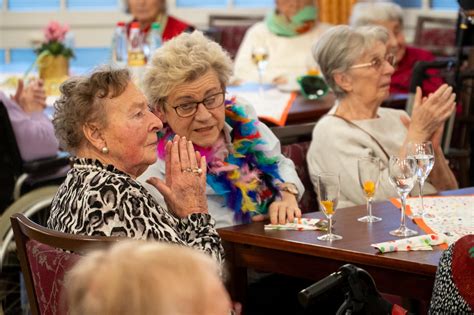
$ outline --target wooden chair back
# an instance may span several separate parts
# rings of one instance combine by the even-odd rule
[[[18,213],[11,216],[11,222],[17,247],[17,252],[25,282],[32,315],[45,314],[65,314],[67,310],[67,305],[62,304],[62,291],[66,272],[71,269],[83,254],[90,250],[109,246],[120,239],[113,237],[77,235],[63,233],[46,228],[33,222],[22,214]]]

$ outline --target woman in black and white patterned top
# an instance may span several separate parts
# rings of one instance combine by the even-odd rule
[[[73,167],[53,200],[48,226],[61,232],[91,235],[120,236],[138,239],[156,240],[175,243],[199,249],[206,252],[221,262],[224,256],[220,238],[215,229],[215,222],[208,213],[205,191],[206,183],[206,163],[204,158],[194,151],[192,143],[183,137],[176,137],[166,145],[167,159],[166,180],[150,178],[148,182],[157,188],[165,197],[169,211],[162,208],[141,184],[135,180],[157,159],[156,147],[157,139],[156,132],[163,127],[161,121],[149,111],[147,99],[131,80],[130,73],[125,69],[113,69],[108,67],[98,69],[88,76],[71,78],[61,86],[62,95],[55,105],[55,116],[53,122],[57,136],[62,146],[76,156]]]

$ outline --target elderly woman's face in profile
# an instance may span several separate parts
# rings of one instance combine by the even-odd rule
[[[164,0],[127,0],[129,9],[132,16],[142,23],[152,23],[160,12],[163,11],[164,5]]]
[[[375,101],[381,103],[385,98],[389,96],[389,91],[391,79],[394,69],[392,65],[387,60],[387,48],[385,43],[377,41],[373,46],[367,50],[345,74],[347,77],[346,86],[341,86],[349,94],[356,95],[362,102],[367,103]]]
[[[277,9],[279,13],[290,19],[300,10],[304,8],[305,6],[314,5],[314,0],[276,0],[275,4]]]
[[[202,147],[211,147],[218,139],[224,126],[225,114],[223,95],[224,91],[220,83],[217,73],[213,70],[209,70],[193,82],[184,83],[174,88],[169,95],[163,108],[158,114],[161,119],[169,125],[174,132],[180,136],[184,136],[195,144]],[[198,101],[196,112],[188,117],[183,117],[183,110],[191,112]],[[206,102],[212,109],[207,108],[203,102]]]
[[[157,137],[156,132],[162,128],[162,122],[149,110],[147,99],[143,94],[133,83],[129,82],[124,92],[117,97],[105,100],[105,108],[107,125],[102,131],[103,136],[109,150],[107,156],[117,168],[133,176],[137,176],[149,166],[155,162],[157,158],[156,148],[157,142]]]

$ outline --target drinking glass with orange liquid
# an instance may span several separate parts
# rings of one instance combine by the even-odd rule
[[[372,201],[376,191],[378,185],[380,173],[380,159],[376,157],[364,157],[358,159],[358,172],[359,182],[367,202],[367,215],[356,219],[361,222],[378,222],[382,220],[382,218],[372,215]]]
[[[343,237],[332,233],[332,218],[335,213],[339,197],[340,189],[340,184],[339,175],[332,173],[321,173],[317,175],[316,182],[317,195],[319,204],[321,209],[325,215],[328,219],[329,223],[328,230],[327,234],[318,237],[319,240],[323,240],[328,241],[339,240]]]

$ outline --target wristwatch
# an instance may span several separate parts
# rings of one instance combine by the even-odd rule
[[[284,191],[294,195],[297,196],[298,196],[298,190],[295,184],[291,183],[282,183],[278,185],[280,191]]]

